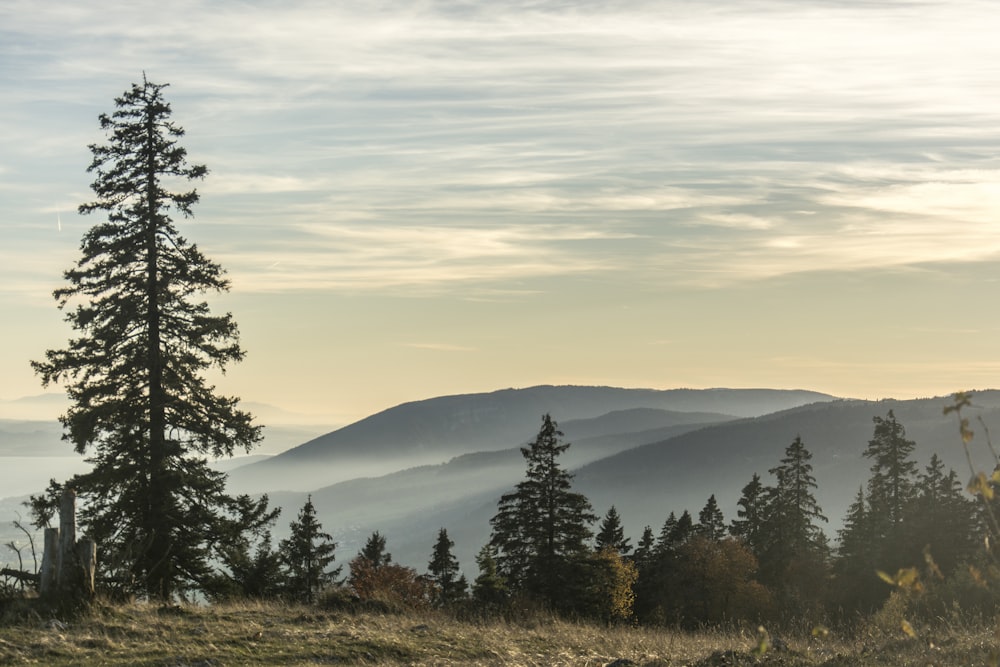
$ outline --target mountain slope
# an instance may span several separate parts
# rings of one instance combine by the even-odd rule
[[[947,398],[906,401],[835,401],[808,405],[760,417],[710,425],[597,460],[577,469],[573,488],[587,495],[599,515],[615,504],[634,543],[647,523],[657,532],[669,513],[689,510],[695,517],[710,495],[715,494],[728,522],[734,517],[739,493],[756,471],[767,485],[773,481],[767,470],[776,466],[795,436],[800,434],[810,452],[818,485],[817,497],[830,522],[824,529],[833,542],[847,507],[860,486],[866,483],[871,462],[862,455],[873,432],[875,416],[884,417],[891,409],[917,446],[914,456],[921,471],[935,452],[965,480],[968,474],[954,416],[941,413]],[[405,480],[394,476],[351,483],[357,486],[320,490],[313,497],[325,526],[332,528],[344,547],[343,559],[349,559],[372,530],[379,530],[389,537],[390,549],[400,561],[423,568],[438,528],[445,527],[456,544],[456,551],[467,574],[474,574],[473,556],[489,537],[489,519],[496,510],[496,499],[523,477],[524,464],[518,453],[498,453],[478,468],[472,465],[481,454],[454,460],[451,466],[466,458],[473,471],[465,478],[478,481],[462,495],[455,471],[445,466],[408,471]],[[988,425],[1000,423],[1000,394],[989,392],[977,396],[978,412]],[[370,508],[382,498],[395,508],[371,522]],[[977,437],[977,465],[992,469],[990,459],[982,455],[982,432]]]
[[[232,472],[231,485],[238,490],[313,489],[347,479],[382,474],[419,465],[438,463],[464,453],[504,449],[521,445],[535,435],[542,415],[549,412],[560,424],[626,410],[647,409],[724,414],[743,417],[763,414],[811,402],[833,400],[828,395],[805,391],[756,389],[660,390],[565,386],[541,386],[524,389],[509,389],[489,393],[440,397],[397,406],[312,440],[268,460]],[[642,420],[641,413],[633,413],[622,420]]]
[[[905,401],[842,401],[804,406],[758,418],[720,424],[643,446],[589,464],[577,470],[576,483],[601,512],[614,502],[634,533],[647,523],[657,529],[670,511],[690,510],[695,517],[710,495],[714,493],[728,520],[733,519],[741,490],[756,471],[767,485],[774,481],[768,471],[778,465],[786,447],[799,435],[813,456],[811,463],[818,486],[816,496],[829,520],[828,536],[833,539],[853,496],[867,481],[872,462],[862,456],[874,431],[873,417],[885,417],[891,409],[911,440],[916,442],[914,457],[921,473],[934,452],[964,480],[969,476],[955,417],[942,414],[948,398]],[[988,424],[1000,422],[1000,395],[980,396],[981,414]],[[977,449],[977,465],[992,470],[992,461]]]

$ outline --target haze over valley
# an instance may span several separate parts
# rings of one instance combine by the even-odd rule
[[[473,556],[486,541],[498,497],[522,479],[525,465],[519,448],[536,434],[542,415],[550,412],[571,444],[561,463],[575,472],[574,487],[589,498],[599,515],[615,504],[634,543],[647,524],[657,532],[669,513],[697,512],[714,493],[727,521],[734,519],[739,492],[756,471],[765,481],[786,447],[798,435],[812,452],[819,502],[830,521],[825,530],[832,541],[849,503],[866,477],[870,462],[860,456],[872,434],[872,419],[892,410],[917,445],[915,456],[922,469],[934,452],[965,479],[967,470],[954,417],[942,414],[949,397],[908,400],[861,401],[806,391],[744,389],[658,390],[570,386],[542,386],[431,398],[390,408],[344,427],[316,434],[312,425],[268,427],[262,455],[217,462],[228,473],[233,491],[267,495],[284,510],[273,531],[278,539],[310,494],[324,527],[336,537],[339,563],[350,559],[375,529],[386,535],[394,559],[419,569],[424,566],[438,528],[445,527],[456,543],[455,552],[467,574],[474,574]],[[86,466],[60,438],[61,428],[55,421],[1,419],[0,440],[4,490],[0,492],[0,536],[6,541],[23,537],[9,527],[27,493],[41,491],[50,475],[62,479]],[[986,391],[973,395],[985,424],[1000,423],[1000,392]],[[987,470],[991,461],[977,460]]]

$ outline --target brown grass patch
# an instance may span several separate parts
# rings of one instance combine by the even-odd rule
[[[864,639],[785,639],[788,647],[759,657],[754,654],[756,631],[704,632],[601,626],[544,618],[523,624],[499,622],[481,623],[457,621],[442,613],[393,614],[333,612],[274,603],[250,603],[162,608],[152,605],[101,605],[77,619],[62,621],[31,612],[8,618],[0,628],[0,665],[37,664],[172,667],[220,667],[230,665],[400,665],[495,667],[513,665],[559,667],[603,667],[617,660],[636,667],[719,667],[737,665],[827,666],[868,665],[934,665],[987,664],[995,639],[990,631],[962,630],[962,636],[941,637],[932,641],[869,636]]]

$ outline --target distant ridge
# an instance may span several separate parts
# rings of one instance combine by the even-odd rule
[[[917,446],[913,456],[921,473],[934,452],[963,479],[969,475],[954,414],[942,414],[951,399],[946,396],[925,399],[864,401],[841,400],[812,403],[751,418],[727,420],[640,442],[643,434],[629,434],[635,445],[580,466],[572,465],[574,489],[586,495],[600,515],[614,503],[634,544],[646,524],[658,531],[670,512],[691,511],[695,517],[710,495],[715,495],[727,522],[736,517],[738,493],[756,471],[766,485],[774,482],[768,470],[778,464],[786,446],[800,435],[813,456],[812,463],[819,487],[816,496],[830,523],[823,526],[828,537],[834,541],[847,508],[868,477],[871,462],[862,455],[873,432],[873,418],[892,410]],[[313,491],[313,498],[326,523],[350,553],[359,548],[370,531],[377,529],[387,536],[399,561],[419,567],[428,558],[437,528],[444,526],[456,544],[456,553],[467,574],[474,573],[474,554],[489,538],[489,519],[495,512],[498,497],[523,477],[525,464],[516,450],[495,454],[468,455],[439,466],[428,466],[374,479],[358,480]],[[977,419],[981,416],[995,433],[1000,422],[1000,393],[993,391],[976,392],[967,413],[977,433],[972,443],[974,463],[986,471],[994,466]],[[588,448],[589,440],[572,440],[567,459],[579,447]],[[293,507],[302,502],[303,495],[290,500]]]
[[[650,409],[751,417],[810,403],[835,400],[831,395],[803,390],[747,389],[639,389],[592,386],[542,386],[438,397],[401,404],[314,439],[264,461],[235,470],[231,475],[231,485],[242,490],[275,490],[289,486],[267,486],[291,474],[298,490],[322,487],[352,477],[378,475],[418,465],[440,463],[461,454],[506,449],[523,444],[535,434],[542,415],[549,412],[559,423],[596,417],[617,411]]]

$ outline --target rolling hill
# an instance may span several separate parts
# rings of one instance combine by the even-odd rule
[[[740,491],[756,471],[768,483],[772,482],[768,470],[777,465],[787,445],[799,434],[813,455],[814,474],[818,483],[817,498],[830,521],[825,530],[832,541],[854,494],[867,480],[870,461],[861,456],[873,432],[873,416],[884,417],[891,409],[917,445],[915,457],[921,470],[935,451],[963,479],[969,476],[954,416],[941,413],[947,397],[907,401],[830,401],[811,404],[756,417],[700,426],[601,458],[575,468],[575,489],[587,495],[599,515],[615,503],[634,542],[647,523],[657,532],[669,513],[690,510],[695,517],[709,496],[715,494],[728,522],[734,517]],[[425,466],[377,478],[357,480],[316,490],[312,493],[321,521],[341,541],[340,560],[349,560],[373,529],[388,536],[390,550],[400,562],[423,568],[439,527],[447,528],[466,572],[475,575],[473,556],[489,537],[489,518],[494,514],[498,497],[523,477],[523,463],[517,449],[459,457],[444,465]],[[1000,422],[1000,393],[988,392],[977,395],[978,413],[987,424]],[[281,494],[275,498],[292,509],[304,500],[304,494]],[[977,465],[992,469],[992,459],[984,454],[981,433],[976,451]],[[573,441],[569,451],[587,442]]]
[[[634,410],[662,410],[678,413],[699,413],[674,424],[705,421],[705,413],[738,417],[756,416],[812,402],[834,400],[831,396],[810,391],[757,389],[661,390],[566,386],[541,386],[523,389],[510,389],[487,393],[440,397],[399,405],[319,437],[269,459],[232,471],[231,487],[240,491],[311,490],[348,479],[381,475],[416,466],[441,463],[461,454],[506,449],[520,445],[535,436],[542,414],[549,413],[568,429],[571,421],[592,419],[615,412]],[[600,426],[606,434],[647,430],[642,412],[619,415],[620,424]],[[601,435],[583,422],[572,436],[577,439]]]

